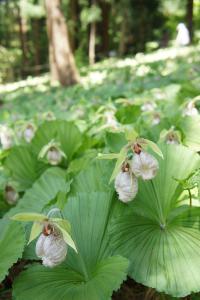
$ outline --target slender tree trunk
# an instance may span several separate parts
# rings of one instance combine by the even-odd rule
[[[40,32],[39,27],[40,29],[40,24],[39,22],[40,20],[36,18],[35,20],[34,18],[32,25],[33,23],[33,27],[34,43],[34,57],[36,69],[35,70],[35,74],[39,76],[40,70],[36,67],[40,65]]]
[[[102,14],[102,21],[100,25],[101,25],[101,30],[102,42],[102,46],[101,50],[104,55],[107,55],[109,51],[109,22],[110,16],[111,4],[108,2],[103,1],[99,4],[101,4]]]
[[[142,51],[146,50],[145,49],[145,30],[147,30],[147,29],[145,25],[145,13],[144,8],[145,10],[145,5],[143,0],[139,0],[140,19],[139,28],[139,49],[137,50]]]
[[[72,32],[69,32],[70,43],[73,53],[77,48],[78,44],[78,40],[76,32],[77,32],[79,20],[79,9],[78,0],[70,0],[69,7],[70,5],[70,17],[73,23],[73,25]]]
[[[127,13],[126,8],[124,12],[124,17],[121,24],[120,33],[120,38],[119,47],[118,51],[120,56],[123,56],[125,54],[126,50],[126,43],[127,27]]]
[[[90,28],[89,45],[89,64],[91,65],[95,63],[95,50],[96,34],[96,24],[94,21],[92,24],[91,22]]]
[[[6,33],[5,45],[8,49],[10,45],[10,30],[9,26],[10,18],[10,12],[9,1],[6,1],[5,5],[6,9],[6,13],[7,17],[5,29]]]
[[[193,35],[193,0],[187,0],[187,17],[186,15],[187,20],[187,24],[190,36],[190,39],[192,43]]]
[[[47,27],[49,42],[49,58],[51,77],[52,82],[58,81],[64,86],[72,85],[79,81],[79,77],[78,72],[76,68],[75,62],[70,45],[68,31],[63,14],[61,10],[61,0],[45,0],[46,9],[47,13]]]
[[[96,51],[95,52],[96,48],[95,46],[96,42],[96,23],[95,21],[90,24],[89,41],[89,64],[91,65],[95,63]],[[98,0],[91,0],[90,3],[91,1],[91,6],[96,5],[97,1]]]

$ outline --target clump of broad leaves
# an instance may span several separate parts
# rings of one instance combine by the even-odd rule
[[[200,291],[200,222],[199,194],[200,186],[200,136],[199,97],[194,85],[199,82],[193,81],[193,86],[182,87],[178,84],[170,84],[166,87],[149,89],[142,86],[136,86],[140,93],[135,95],[134,101],[130,96],[122,96],[119,82],[118,98],[114,102],[99,103],[97,99],[86,107],[77,104],[70,110],[71,121],[56,119],[53,113],[46,113],[43,120],[18,121],[1,125],[0,130],[1,151],[0,180],[0,280],[5,289],[5,278],[12,281],[13,298],[17,300],[71,299],[80,300],[108,300],[128,276],[141,283],[162,293],[177,297],[182,297]],[[11,276],[17,267],[20,271],[18,276]],[[185,76],[184,72],[179,72],[177,77]],[[83,114],[85,119],[77,121],[77,116],[81,118]],[[160,83],[165,78],[158,77]],[[197,72],[192,69],[191,74]]]
[[[33,299],[110,299],[114,290],[117,290],[128,275],[140,283],[176,297],[181,297],[200,290],[200,269],[199,195],[200,175],[199,177],[200,156],[188,147],[184,146],[181,131],[172,126],[168,129],[162,129],[159,142],[155,143],[147,138],[142,137],[130,126],[122,126],[116,130],[104,130],[104,140],[92,144],[93,136],[90,131],[80,132],[76,125],[66,121],[53,120],[44,122],[38,127],[30,123],[23,128],[22,134],[10,129],[2,128],[1,177],[1,205],[2,209],[0,251],[1,249],[0,276],[2,281],[14,263],[24,261],[23,269],[13,282],[13,296],[18,300]]]

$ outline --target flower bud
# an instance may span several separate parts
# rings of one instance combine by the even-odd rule
[[[153,102],[148,101],[146,102],[141,106],[141,110],[144,112],[148,111],[149,112],[154,111],[156,107],[156,104]]]
[[[138,182],[136,177],[128,171],[126,172],[121,171],[117,176],[115,180],[115,188],[119,196],[119,200],[126,203],[134,199],[138,191]]]
[[[133,158],[132,157],[131,166],[132,172],[134,173],[136,177],[142,177],[143,180],[149,180],[155,177],[159,168],[159,165],[157,160],[150,154],[146,152],[142,151],[141,150],[140,154],[135,154]]]
[[[4,196],[8,204],[12,205],[16,203],[19,197],[19,194],[18,193],[12,186],[8,185],[5,187]]]
[[[169,132],[166,137],[166,143],[169,144],[179,144],[179,139],[178,135],[174,132]]]
[[[26,142],[30,143],[33,138],[35,134],[35,130],[33,126],[34,125],[28,124],[25,129],[23,133],[24,138],[26,141]]]
[[[11,130],[11,129],[8,128],[4,126],[2,126],[0,130],[0,138],[1,144],[3,149],[6,150],[11,148],[13,144],[13,134]]]
[[[44,113],[42,117],[44,119],[48,121],[51,121],[56,119],[54,113],[50,111],[49,111],[45,113]]]
[[[50,147],[47,153],[47,158],[48,162],[52,165],[57,165],[61,162],[62,158],[62,155],[60,151],[56,147],[52,146],[53,147]]]
[[[113,129],[117,129],[118,127],[118,123],[115,117],[115,112],[111,111],[107,111],[104,113],[105,121],[105,122],[107,126],[108,127]]]
[[[42,233],[38,239],[36,245],[36,254],[37,256],[42,258],[43,265],[49,267],[53,267],[58,265],[64,261],[67,254],[67,245],[64,240],[61,233],[56,232],[46,236]]]
[[[183,116],[194,116],[198,115],[198,110],[196,108],[194,103],[192,102],[194,101],[190,101],[187,105],[183,112]]]
[[[155,113],[153,116],[152,123],[153,127],[154,125],[158,125],[159,124],[161,120],[160,115],[159,113]]]

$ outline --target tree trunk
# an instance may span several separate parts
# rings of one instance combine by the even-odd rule
[[[92,24],[91,22],[90,28],[89,45],[89,64],[91,65],[95,63],[95,49],[96,33],[96,25],[94,21]]]
[[[70,45],[68,31],[63,14],[61,10],[61,0],[45,0],[46,9],[47,13],[47,27],[49,42],[49,58],[51,77],[51,82],[59,81],[63,86],[68,86],[76,83],[79,81],[79,77]]]
[[[16,9],[17,7],[18,16],[17,16],[19,28],[19,37],[21,46],[22,54],[22,61],[21,74],[23,78],[26,74],[26,70],[28,66],[28,50],[27,46],[26,29],[26,21],[21,15],[20,7],[17,4]]]
[[[137,50],[143,52],[145,49],[145,31],[147,31],[147,28],[144,27],[146,27],[145,20],[145,13],[144,8],[145,10],[145,4],[143,0],[139,0],[139,8],[140,14],[139,31],[139,46]]]
[[[187,20],[187,24],[190,36],[190,40],[192,43],[193,35],[193,0],[187,0],[187,17],[186,15]]]
[[[120,56],[123,56],[125,54],[126,50],[126,43],[127,27],[127,12],[125,8],[124,15],[123,20],[122,20],[120,28],[120,36],[119,47],[118,51]]]
[[[8,48],[10,47],[10,30],[9,26],[10,18],[10,12],[9,1],[6,1],[5,5],[6,11],[6,15],[7,17],[5,29],[6,34],[5,43],[5,47]]]
[[[40,33],[39,26],[40,28],[39,19],[35,18],[32,22],[33,31],[34,41],[34,57],[36,69],[35,70],[35,75],[39,75],[40,74],[40,70],[37,68],[40,64]]]
[[[102,45],[101,50],[102,52],[105,56],[108,55],[109,49],[109,23],[110,15],[111,5],[110,3],[105,1],[101,1],[100,3],[102,12],[102,21],[100,25],[101,27]]]
[[[79,9],[78,0],[70,0],[69,6],[70,8],[70,19],[71,19],[73,23],[73,27],[71,32],[69,32],[70,43],[73,53],[77,49],[78,45],[78,38],[76,33],[78,29],[79,23]]]

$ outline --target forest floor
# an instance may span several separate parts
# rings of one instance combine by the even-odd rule
[[[100,105],[105,105],[109,103],[119,103],[121,99],[135,99],[143,101],[146,97],[158,98],[160,92],[166,92],[168,97],[173,96],[181,87],[181,93],[190,97],[196,95],[199,90],[200,82],[198,75],[200,71],[200,46],[195,47],[175,48],[161,49],[149,54],[137,54],[136,56],[123,59],[112,58],[96,64],[89,68],[81,68],[81,84],[69,88],[65,88],[57,86],[51,87],[49,83],[49,76],[45,75],[9,84],[0,85],[0,116],[1,122],[15,121],[22,119],[28,120],[48,111],[52,111],[57,118],[75,120],[79,118],[84,119],[84,111],[85,107],[93,112],[99,109]],[[192,75],[194,80],[190,81]]]

